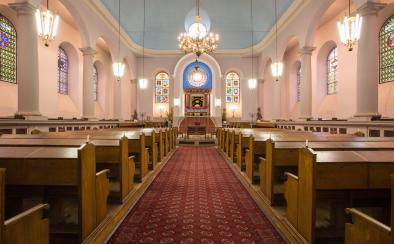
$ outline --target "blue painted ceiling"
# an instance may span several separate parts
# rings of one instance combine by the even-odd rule
[[[118,13],[119,1],[121,5],[121,24],[124,29],[136,43],[147,48],[161,50],[174,50],[178,49],[178,44],[177,37],[179,33],[185,31],[185,17],[195,6],[195,0],[145,0],[145,11],[144,8],[144,0],[104,0],[100,0],[116,19],[118,19]],[[261,41],[271,29],[275,22],[274,0],[254,0],[251,7],[251,0],[200,0],[201,8],[205,10],[209,16],[211,25],[211,31],[220,34],[219,49],[237,49],[250,47],[252,43],[251,20],[251,8],[253,13],[253,43],[255,44]],[[294,0],[277,0],[278,18],[287,10]],[[145,17],[145,28],[144,25],[144,15]]]

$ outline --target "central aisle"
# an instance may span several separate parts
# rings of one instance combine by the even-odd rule
[[[223,159],[215,147],[179,147],[159,175],[129,214],[111,238],[109,243],[271,243],[283,243],[281,237],[266,218]]]

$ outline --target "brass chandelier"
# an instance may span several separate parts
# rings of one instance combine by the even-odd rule
[[[178,37],[179,44],[179,48],[186,53],[195,53],[199,57],[205,53],[212,53],[218,47],[219,35],[214,33],[207,33],[207,29],[205,25],[201,23],[201,20],[199,8],[199,0],[196,0],[196,11],[195,22],[189,28],[188,32],[181,33]]]

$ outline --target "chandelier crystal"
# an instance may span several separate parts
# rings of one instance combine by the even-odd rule
[[[195,22],[189,27],[188,32],[181,33],[178,37],[179,44],[179,48],[186,53],[195,53],[199,57],[205,53],[211,53],[218,48],[219,35],[214,33],[209,33],[205,25],[201,23],[201,18],[199,12],[199,0],[196,0],[196,13]]]
[[[38,36],[43,40],[45,46],[48,47],[50,41],[54,40],[57,34],[59,25],[59,17],[58,15],[51,12],[48,7],[49,5],[47,0],[47,10],[42,11],[39,9],[36,10],[35,16]]]
[[[350,13],[349,16],[345,16],[343,20],[342,21],[338,21],[337,25],[341,42],[347,47],[349,51],[352,51],[354,47],[360,38],[362,22],[362,18],[358,13],[354,16],[350,16]]]

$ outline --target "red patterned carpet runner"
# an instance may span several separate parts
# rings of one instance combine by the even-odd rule
[[[110,239],[109,243],[257,243],[284,243],[281,237],[261,211],[249,194],[220,155],[215,147],[179,147],[158,176]]]

